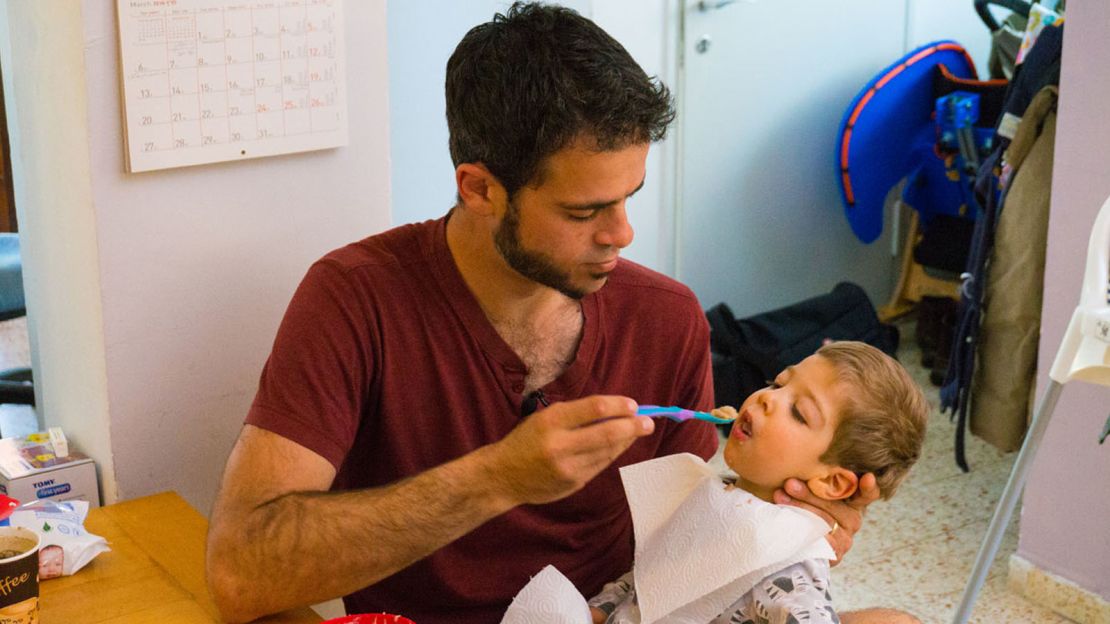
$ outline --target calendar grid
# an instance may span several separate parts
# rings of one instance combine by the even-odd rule
[[[336,147],[347,143],[342,0],[118,0],[128,170],[133,172]]]

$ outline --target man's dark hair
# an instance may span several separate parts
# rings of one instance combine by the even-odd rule
[[[544,159],[582,136],[589,139],[600,152],[661,140],[675,114],[669,90],[655,78],[649,78],[626,50],[595,23],[566,8],[533,3],[515,2],[506,13],[471,29],[457,46],[446,66],[446,103],[450,151],[454,164],[482,162],[511,196],[524,185],[534,183]]]

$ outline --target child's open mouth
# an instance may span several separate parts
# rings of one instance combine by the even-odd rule
[[[751,415],[746,411],[740,414],[735,423],[732,430],[732,436],[741,441],[749,440],[753,433]]]

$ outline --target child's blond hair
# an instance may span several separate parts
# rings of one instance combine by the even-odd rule
[[[846,385],[845,400],[839,424],[829,447],[820,459],[827,464],[840,466],[861,475],[870,472],[875,475],[882,499],[890,499],[920,455],[924,439],[929,406],[921,390],[901,364],[878,349],[862,342],[842,341],[823,345],[816,353],[831,362],[837,370],[839,381]]]

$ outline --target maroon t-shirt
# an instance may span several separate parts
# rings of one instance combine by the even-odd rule
[[[312,266],[289,305],[246,422],[273,431],[318,453],[338,468],[333,490],[378,487],[426,470],[501,439],[520,422],[526,368],[487,319],[459,273],[446,244],[446,218],[391,230],[332,252]],[[617,469],[621,466],[676,452],[691,452],[708,459],[717,447],[716,431],[707,423],[658,420],[654,434],[638,441],[582,490],[556,503],[516,507],[395,575],[345,598],[348,613],[387,612],[404,615],[420,624],[498,623],[514,595],[546,565],[553,564],[588,597],[631,568],[633,549],[631,520]],[[623,259],[600,291],[583,298],[584,330],[576,358],[562,376],[541,390],[552,403],[597,394],[626,395],[643,404],[676,405],[700,409],[712,408],[712,387],[707,322],[693,293],[678,282]]]

